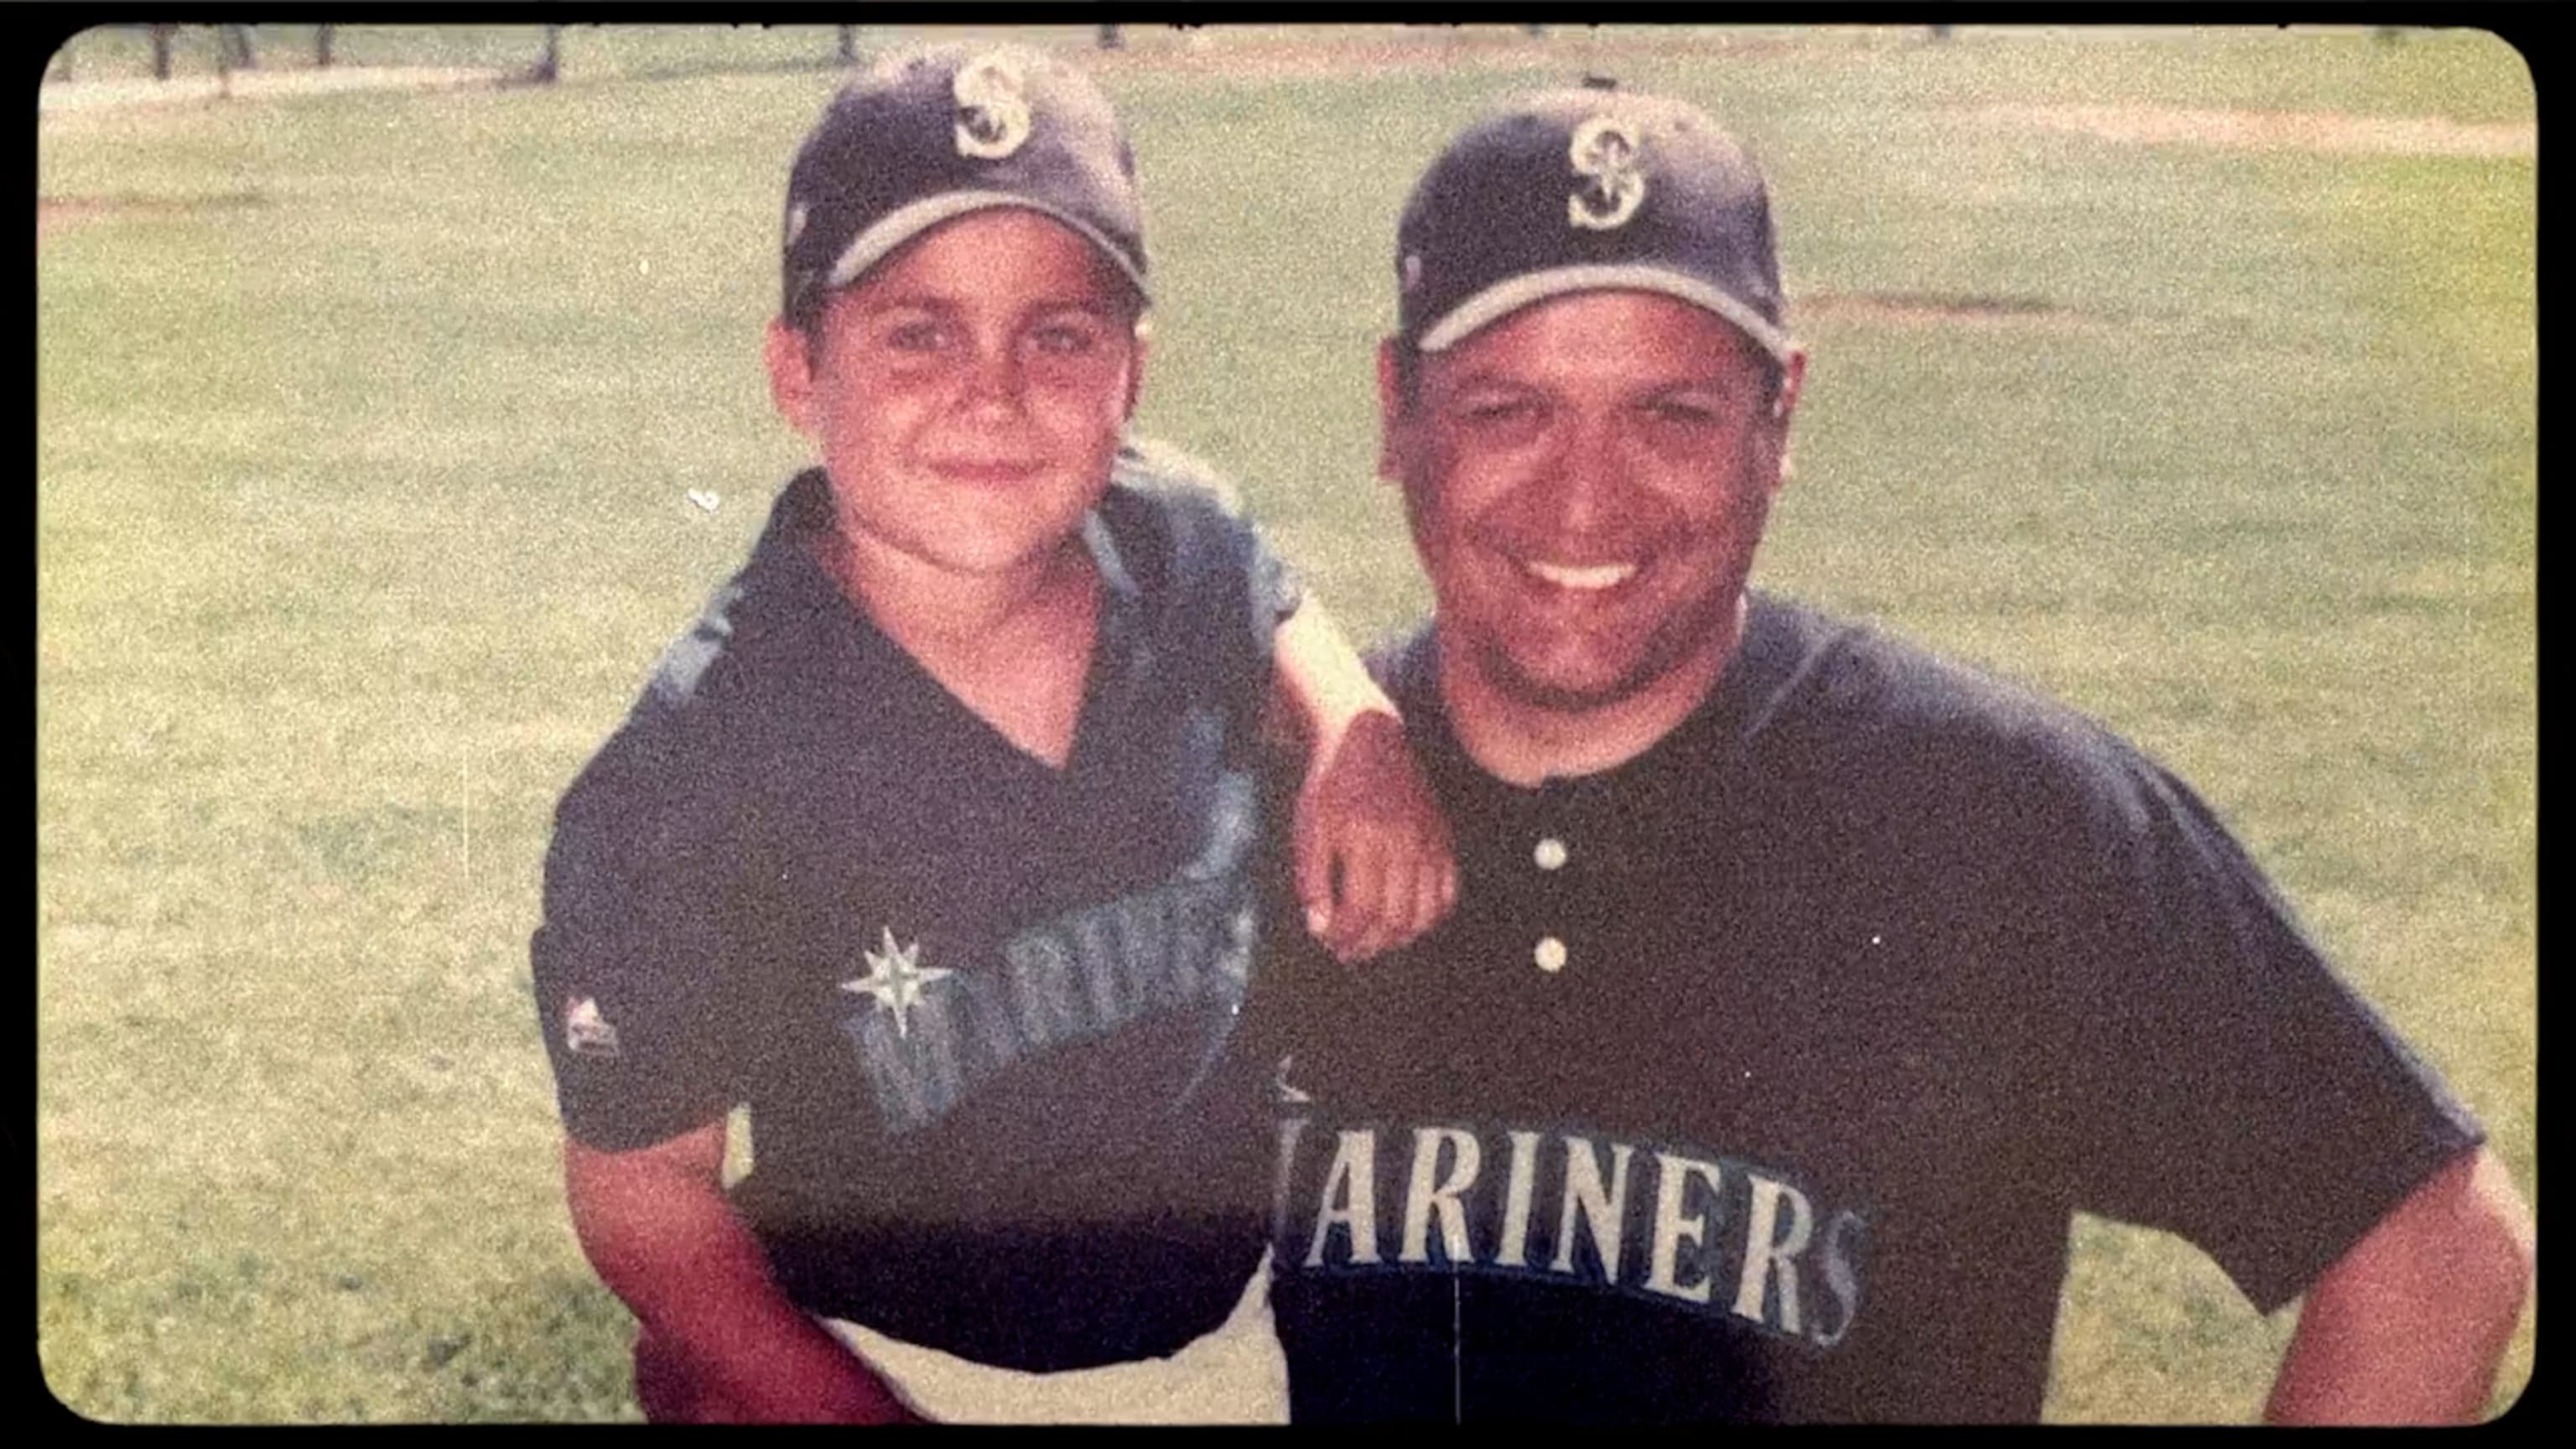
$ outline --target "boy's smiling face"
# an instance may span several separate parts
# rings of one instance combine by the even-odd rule
[[[1073,535],[1102,492],[1140,385],[1144,349],[1136,328],[1140,301],[1119,270],[1078,233],[1036,211],[1004,206],[968,213],[917,238],[832,299],[809,336],[781,320],[771,325],[766,358],[779,411],[814,442],[830,481],[840,528],[862,555],[887,549],[946,572],[989,576],[1042,562]]]

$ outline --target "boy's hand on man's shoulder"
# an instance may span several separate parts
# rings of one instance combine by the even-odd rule
[[[1447,822],[1405,741],[1402,722],[1380,707],[1358,711],[1343,726],[1316,739],[1296,805],[1293,838],[1296,884],[1309,931],[1341,961],[1354,964],[1408,943],[1434,926],[1454,906],[1459,881]]]

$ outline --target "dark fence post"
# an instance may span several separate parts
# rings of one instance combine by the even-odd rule
[[[1098,48],[1102,50],[1119,50],[1123,48],[1123,38],[1119,24],[1103,23],[1098,26]]]
[[[152,43],[154,76],[156,80],[167,81],[171,76],[172,39],[175,26],[168,24],[151,24],[149,28]]]
[[[540,83],[551,84],[558,80],[560,64],[559,44],[561,24],[550,24],[545,27],[544,52],[533,73],[533,78]]]
[[[329,24],[321,24],[316,27],[315,47],[317,68],[328,69],[333,65],[333,26]]]
[[[257,57],[249,26],[236,24],[220,26],[219,43],[232,66],[243,69],[257,69]]]
[[[839,61],[845,65],[853,63],[856,57],[855,40],[855,26],[845,24],[837,27],[837,56]]]

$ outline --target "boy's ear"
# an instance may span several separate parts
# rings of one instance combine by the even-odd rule
[[[1143,377],[1149,353],[1150,329],[1140,320],[1134,333],[1122,420],[1131,423],[1140,401]]]
[[[781,316],[768,323],[763,350],[774,408],[794,429],[811,434],[814,390],[809,342],[807,336]]]

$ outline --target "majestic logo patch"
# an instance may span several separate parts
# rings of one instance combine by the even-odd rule
[[[565,1036],[567,1049],[574,1054],[612,1058],[620,1055],[619,1038],[614,1026],[606,1022],[595,1000],[584,997],[567,999],[565,1011]]]
[[[1403,259],[1401,269],[1401,287],[1403,291],[1410,292],[1420,287],[1424,272],[1424,264],[1419,254],[1408,253]]]
[[[1000,56],[984,56],[962,65],[952,81],[952,93],[956,103],[955,144],[960,155],[992,161],[1010,156],[1027,140],[1031,125],[1031,111],[1025,95],[1025,80],[1016,64]]]
[[[862,950],[871,970],[867,975],[840,983],[841,989],[872,996],[879,1007],[892,1012],[899,1037],[908,1037],[908,1010],[922,1001],[924,986],[953,974],[947,969],[918,967],[919,942],[898,948],[889,926],[883,931],[882,952]]]
[[[1567,210],[1569,224],[1579,228],[1610,231],[1628,222],[1646,196],[1647,184],[1641,169],[1639,139],[1625,122],[1609,115],[1597,115],[1581,123],[1572,133],[1568,158],[1574,172],[1586,180],[1568,195]]]
[[[786,221],[784,245],[792,248],[803,234],[809,218],[809,205],[799,201],[790,208]]]

